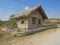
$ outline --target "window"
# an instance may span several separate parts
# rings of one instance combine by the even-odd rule
[[[39,24],[41,24],[41,20],[39,18]]]
[[[24,21],[21,21],[21,24],[24,24]]]
[[[32,17],[32,24],[36,24],[36,18],[34,17]]]

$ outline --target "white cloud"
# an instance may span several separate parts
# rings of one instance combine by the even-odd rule
[[[17,13],[11,10],[9,10],[2,8],[0,8],[0,20],[4,21],[5,20],[9,20],[11,15]],[[7,11],[6,12],[6,10],[7,10]]]
[[[25,7],[25,10],[29,9],[29,7]]]

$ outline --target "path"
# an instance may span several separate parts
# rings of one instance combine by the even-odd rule
[[[60,45],[60,28],[55,28],[57,29],[52,29],[41,32],[31,35],[23,37],[21,37],[17,39],[13,40],[8,43],[11,45]]]

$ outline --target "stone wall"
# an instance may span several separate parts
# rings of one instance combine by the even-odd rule
[[[28,21],[28,25],[29,29],[36,28],[37,28],[41,25],[42,25],[42,16],[37,12],[35,13],[30,15]],[[32,24],[32,17],[35,17],[36,18],[35,22],[36,20],[36,24]],[[38,24],[40,18],[41,21],[40,22],[41,24]]]
[[[17,24],[18,28],[22,30],[23,29],[28,28],[28,19],[26,18],[21,19],[17,20]],[[21,25],[21,21],[24,21],[23,25],[22,23]]]
[[[49,29],[58,28],[57,25],[51,24],[53,25],[45,25],[41,27],[34,29],[29,30],[26,32],[17,32],[16,35],[19,36],[23,36],[33,34],[33,33],[45,31]]]
[[[23,30],[24,27],[24,29],[29,28],[27,29],[37,28],[42,25],[42,17],[37,11],[36,13],[32,14],[31,14],[26,18],[18,19],[17,21],[17,25],[20,30]],[[32,17],[35,17],[36,19],[36,24],[32,24]],[[24,24],[21,24],[21,21],[24,21]],[[40,22],[41,24],[38,24],[39,20],[40,18]]]

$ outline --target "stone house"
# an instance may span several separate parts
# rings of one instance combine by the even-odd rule
[[[42,22],[43,20],[48,18],[45,13],[42,7],[40,6],[36,6],[38,7],[35,7],[31,9],[26,9],[22,11],[13,17],[14,18],[16,19],[17,27],[18,29],[19,27],[20,31],[27,31],[28,30],[37,28],[41,26],[42,24]]]

